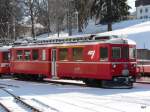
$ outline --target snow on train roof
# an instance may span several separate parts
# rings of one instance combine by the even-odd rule
[[[25,46],[16,46],[12,48],[31,48],[46,47],[51,47],[56,46],[54,47],[65,46],[69,46],[84,45],[91,45],[103,43],[114,44],[126,44],[135,45],[137,44],[133,41],[129,39],[125,38],[124,38],[114,37],[116,38],[111,38],[107,40],[95,41],[80,42],[72,43],[67,43],[53,44],[29,44]],[[99,37],[100,39],[101,37],[102,36],[97,36],[96,34],[95,38]]]
[[[1,48],[0,46],[0,51],[9,51],[10,48],[12,48],[12,46],[2,46]]]

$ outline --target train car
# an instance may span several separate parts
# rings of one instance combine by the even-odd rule
[[[10,65],[11,72],[15,74],[20,77],[24,76],[28,77],[30,76],[55,78],[64,79],[76,79],[83,80],[86,84],[91,85],[95,84],[104,87],[132,87],[132,85],[135,80],[137,74],[136,69],[136,45],[134,41],[127,39],[118,37],[110,36],[93,36],[92,39],[90,37],[88,42],[86,40],[78,42],[69,40],[71,41],[64,43],[64,42],[60,44],[57,40],[57,44],[41,45],[33,45],[14,47],[11,50],[11,67]]]
[[[36,79],[40,79],[38,80],[48,77],[46,78],[51,78],[51,47],[45,46],[34,46],[26,47],[22,46],[24,47],[13,47],[11,50],[11,65],[10,70],[14,75],[15,76],[19,78],[25,78],[32,79],[30,78]]]
[[[146,49],[137,49],[137,65],[138,63],[137,72],[139,72],[141,75],[141,77],[150,77],[150,50]]]
[[[0,76],[5,74],[9,74],[10,72],[10,68],[9,65],[10,67],[9,58],[10,58],[9,51],[10,47],[6,46],[8,47],[5,46],[4,47],[0,47]]]
[[[75,79],[73,78],[82,79],[86,84],[90,85],[94,83],[99,84],[105,86],[109,86],[126,85],[130,86],[135,81],[136,73],[136,55],[135,50],[136,52],[135,44],[133,41],[125,39],[119,38],[111,39],[98,42],[88,43],[73,44],[61,45],[56,49],[57,55],[56,67],[57,71],[55,74],[60,78],[70,78]]]

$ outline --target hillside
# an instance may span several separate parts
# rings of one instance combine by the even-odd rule
[[[102,34],[115,35],[126,35],[131,39],[135,41],[136,41],[137,45],[137,49],[138,48],[144,49],[142,48],[150,49],[150,20],[146,19],[148,20],[141,19],[139,20],[132,20],[124,21],[116,23],[113,24],[113,31],[109,32],[107,32],[107,25],[95,25],[93,21],[90,21],[88,25],[84,31],[82,32],[84,33],[77,33],[75,28],[72,35],[92,34],[99,34],[104,35]],[[53,38],[57,37],[57,34],[51,34],[49,37],[48,34],[43,34],[45,35],[41,35],[37,37],[38,39],[38,40],[49,39],[53,37]],[[68,33],[64,32],[61,32],[60,34],[60,38],[66,36],[68,36]]]

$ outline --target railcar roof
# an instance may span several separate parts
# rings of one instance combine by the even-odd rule
[[[137,44],[133,41],[129,39],[125,38],[111,38],[113,39],[105,40],[98,41],[88,42],[90,41],[85,42],[81,42],[71,43],[67,43],[53,44],[30,44],[23,46],[15,46],[12,48],[31,48],[46,47],[52,47],[67,46],[76,46],[89,45],[104,44],[124,44],[135,45]]]
[[[0,51],[9,51],[10,48],[12,48],[12,46],[2,46],[1,48],[0,46]]]

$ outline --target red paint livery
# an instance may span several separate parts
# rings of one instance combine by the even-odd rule
[[[10,66],[9,59],[9,49],[11,48],[5,47],[1,47],[0,50],[0,76],[2,74],[6,74],[10,73],[10,69],[9,64]]]
[[[78,79],[82,80],[86,83],[88,84],[92,84],[96,82],[97,84],[106,85],[114,84],[115,85],[128,85],[132,86],[132,83],[137,75],[136,68],[135,44],[133,41],[126,39],[109,37],[109,39],[108,39],[98,36],[93,38],[99,38],[99,40],[92,42],[83,42],[59,44],[37,45],[14,47],[11,50],[11,65],[10,67],[11,73],[17,74],[17,76],[25,75],[27,76],[31,76],[29,75],[35,76],[53,78],[61,78]]]

